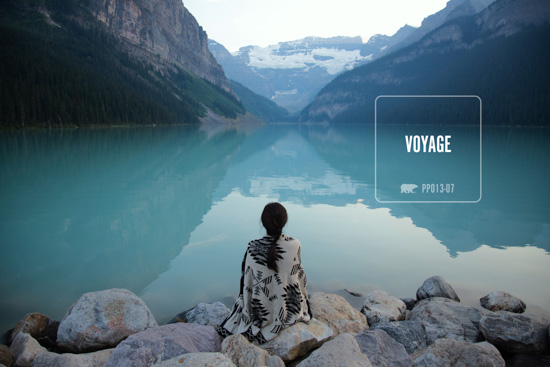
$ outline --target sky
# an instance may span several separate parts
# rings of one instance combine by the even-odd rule
[[[225,46],[229,51],[233,52],[244,46],[255,45],[263,47],[281,42],[295,40],[310,36],[326,37],[341,36],[361,36],[366,40],[374,34],[392,35],[404,25],[419,26],[424,18],[444,8],[448,0],[341,0],[335,1],[311,0],[183,0],[185,7],[192,13],[209,37]]]

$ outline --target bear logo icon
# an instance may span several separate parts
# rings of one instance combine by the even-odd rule
[[[402,184],[401,187],[401,193],[405,193],[409,194],[410,193],[414,193],[414,189],[418,188],[419,187],[415,184]]]

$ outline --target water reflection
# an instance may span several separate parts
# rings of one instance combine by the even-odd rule
[[[1,238],[0,285],[1,328],[9,328],[27,312],[39,311],[58,319],[81,293],[114,287],[127,288],[142,296],[160,322],[199,302],[229,299],[237,293],[241,259],[248,241],[263,234],[258,216],[266,202],[273,200],[283,201],[290,214],[286,232],[299,238],[304,245],[303,259],[312,288],[332,291],[348,287],[364,293],[380,287],[398,296],[411,296],[426,277],[439,273],[453,284],[461,297],[473,304],[488,291],[503,289],[524,298],[530,308],[547,307],[550,299],[541,280],[550,276],[550,219],[547,209],[550,195],[544,184],[550,181],[548,130],[484,129],[484,196],[479,204],[402,204],[382,205],[374,200],[373,137],[372,126],[317,126],[271,125],[256,129],[178,127],[48,132],[5,132],[0,135]]]

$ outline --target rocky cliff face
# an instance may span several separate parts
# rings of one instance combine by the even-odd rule
[[[229,84],[221,67],[208,49],[208,41],[206,33],[193,16],[184,6],[181,0],[92,0],[90,4],[93,14],[108,27],[108,29],[132,46],[134,55],[151,63],[159,65],[159,60],[177,64],[227,91],[231,90]]]

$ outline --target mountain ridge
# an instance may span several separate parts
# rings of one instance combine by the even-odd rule
[[[514,124],[545,125],[549,114],[543,100],[550,97],[548,85],[550,77],[544,66],[549,56],[545,46],[549,30],[541,23],[550,21],[550,6],[530,0],[499,0],[477,15],[454,18],[425,36],[418,42],[363,66],[341,75],[325,87],[311,104],[303,110],[300,117],[300,121],[329,121],[336,122],[351,121],[373,123],[375,98],[381,94],[478,94],[484,101],[484,121],[491,124]],[[519,8],[530,9],[527,17],[517,13]]]

